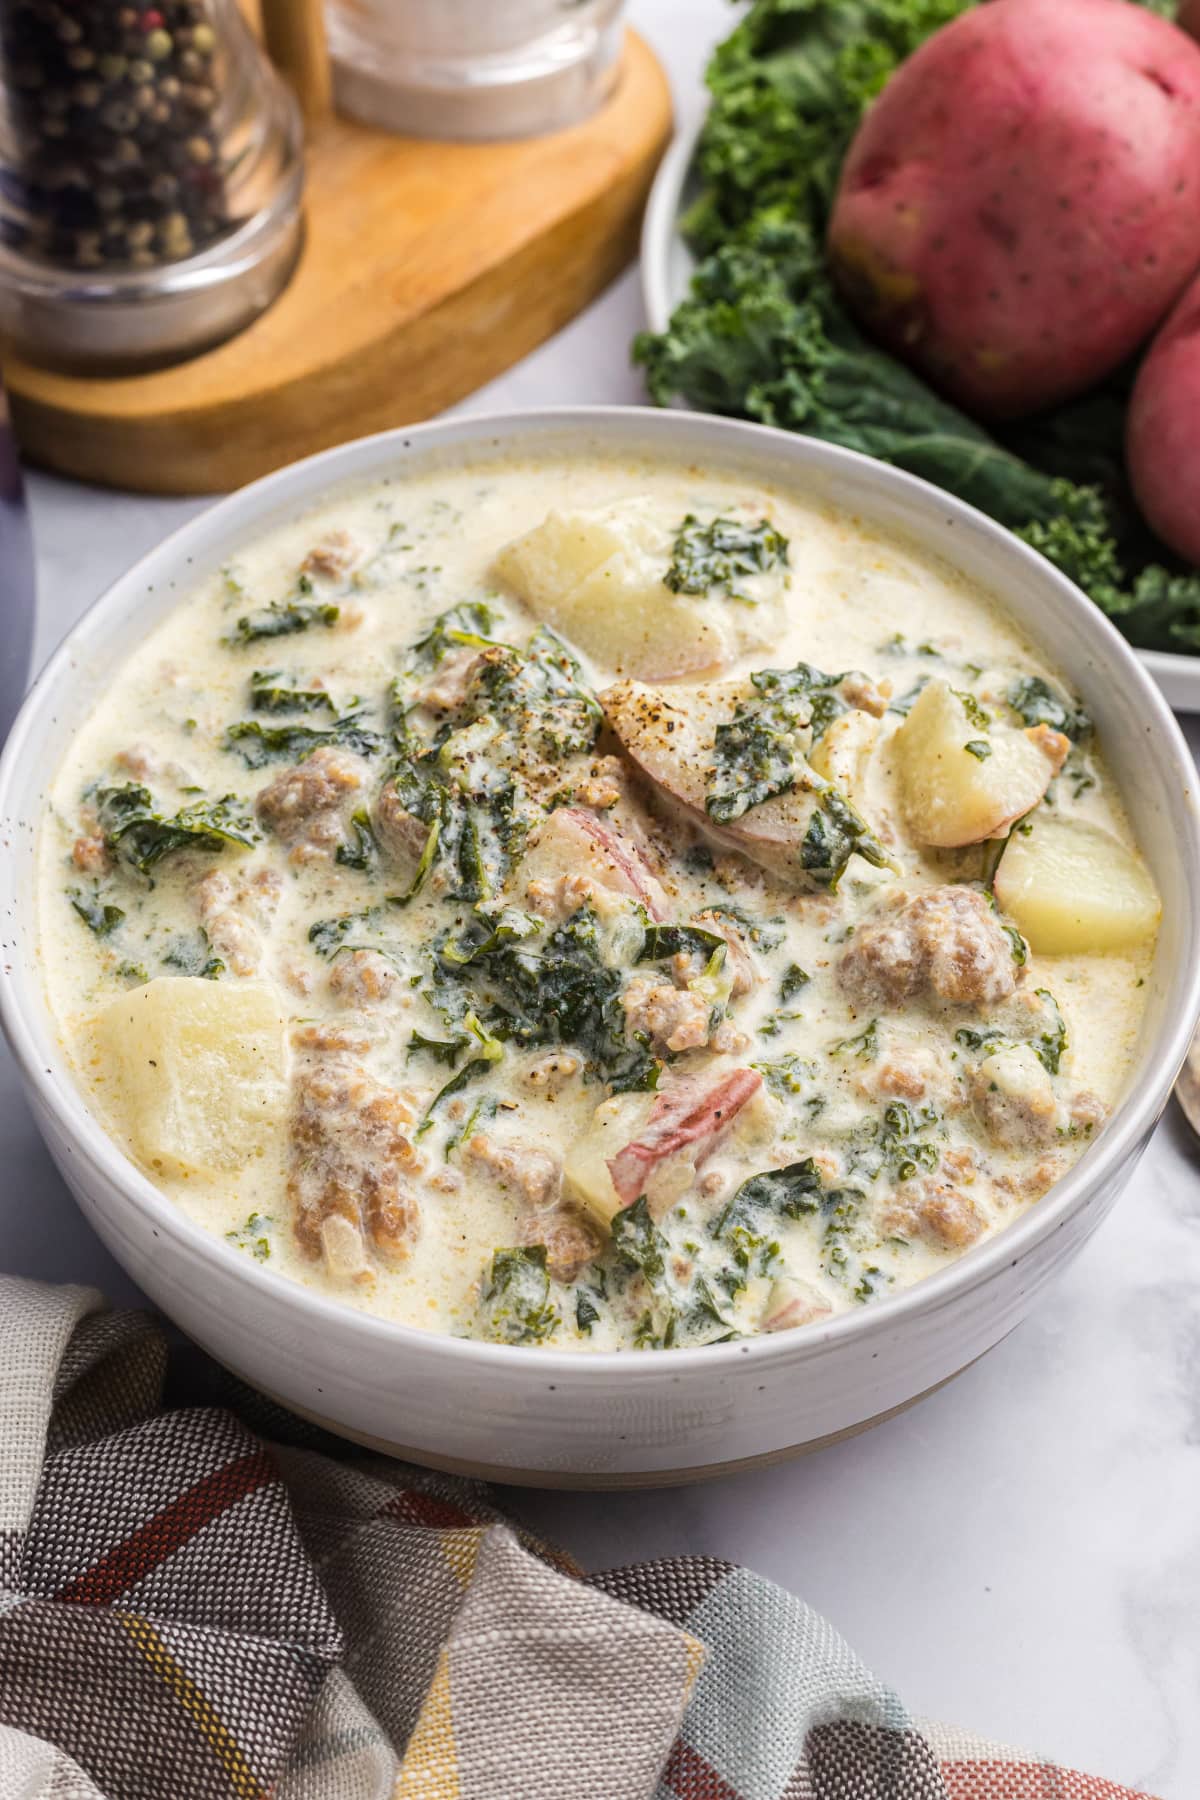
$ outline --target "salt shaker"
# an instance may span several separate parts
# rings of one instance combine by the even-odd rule
[[[623,0],[325,0],[336,100],[340,112],[381,128],[426,137],[478,140],[525,137],[565,128],[584,119],[607,99],[617,78],[622,39]]]

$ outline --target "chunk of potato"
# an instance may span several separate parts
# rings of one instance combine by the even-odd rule
[[[994,887],[999,906],[1015,921],[1035,952],[1044,954],[1101,953],[1131,949],[1153,937],[1161,917],[1161,903],[1153,881],[1142,860],[1110,834],[1089,822],[1043,813],[1010,839],[996,872]]]
[[[839,790],[864,817],[868,816],[866,802],[867,772],[881,729],[881,720],[864,711],[855,708],[834,719],[807,757],[811,767]]]
[[[673,679],[721,670],[745,648],[773,641],[778,620],[776,608],[765,602],[754,606],[672,592],[663,582],[672,557],[672,534],[641,500],[600,510],[550,513],[544,521],[500,551],[495,571],[533,613],[601,664],[641,679]]]
[[[266,983],[225,983],[194,977],[161,977],[119,996],[97,1017],[95,1029],[98,1047],[114,1068],[121,1117],[138,1156],[152,1166],[192,1172],[218,1172],[242,1169],[263,1153],[282,1121],[286,1105],[284,1020],[273,990]]]
[[[962,698],[942,679],[934,679],[927,684],[894,738],[902,801],[908,826],[919,842],[938,848],[960,847],[1002,835],[1040,801],[1069,750],[1068,739],[1042,725],[1027,731],[997,723],[973,721]]]
[[[615,1187],[608,1164],[637,1134],[647,1119],[654,1100],[648,1094],[617,1095],[598,1106],[591,1127],[572,1142],[565,1159],[564,1183],[567,1194],[582,1205],[604,1232],[610,1230],[615,1215],[625,1204]]]

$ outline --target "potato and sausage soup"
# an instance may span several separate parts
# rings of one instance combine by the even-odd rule
[[[42,947],[53,1013],[91,1103],[117,1143],[183,1211],[244,1255],[370,1313],[457,1336],[566,1350],[667,1349],[797,1329],[872,1304],[945,1266],[1036,1203],[1100,1130],[1133,1059],[1160,908],[1087,715],[991,597],[933,558],[801,493],[725,469],[580,455],[432,470],[352,492],[270,530],[177,606],[125,663],[75,740],[57,780],[40,860]]]

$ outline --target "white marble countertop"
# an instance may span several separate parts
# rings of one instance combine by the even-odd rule
[[[740,1561],[804,1594],[916,1710],[1178,1800],[1200,1795],[1200,1159],[1174,1111],[1166,1118],[1120,1206],[1033,1317],[987,1358],[922,1406],[858,1439],[786,1467],[693,1489],[627,1496],[514,1495],[525,1520],[595,1567],[668,1553],[704,1552]],[[38,664],[80,613],[128,564],[203,504],[112,495],[36,474],[31,477],[40,577]],[[0,1215],[0,1268],[50,1279],[94,1282],[120,1300],[135,1292],[83,1223],[40,1143],[6,1051],[0,1048],[0,1164],[20,1174]],[[627,350],[642,313],[633,271],[576,323],[460,411],[572,401],[634,402],[643,398]],[[724,0],[633,0],[632,16],[668,63],[683,118],[696,113],[706,48],[732,21]]]

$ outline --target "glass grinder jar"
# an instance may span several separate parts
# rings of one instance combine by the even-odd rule
[[[91,371],[154,366],[198,351],[236,332],[268,305],[286,281],[299,251],[302,131],[297,103],[262,54],[234,0],[159,0],[147,5],[108,0],[2,0],[0,7],[0,333],[16,351],[42,363]]]

